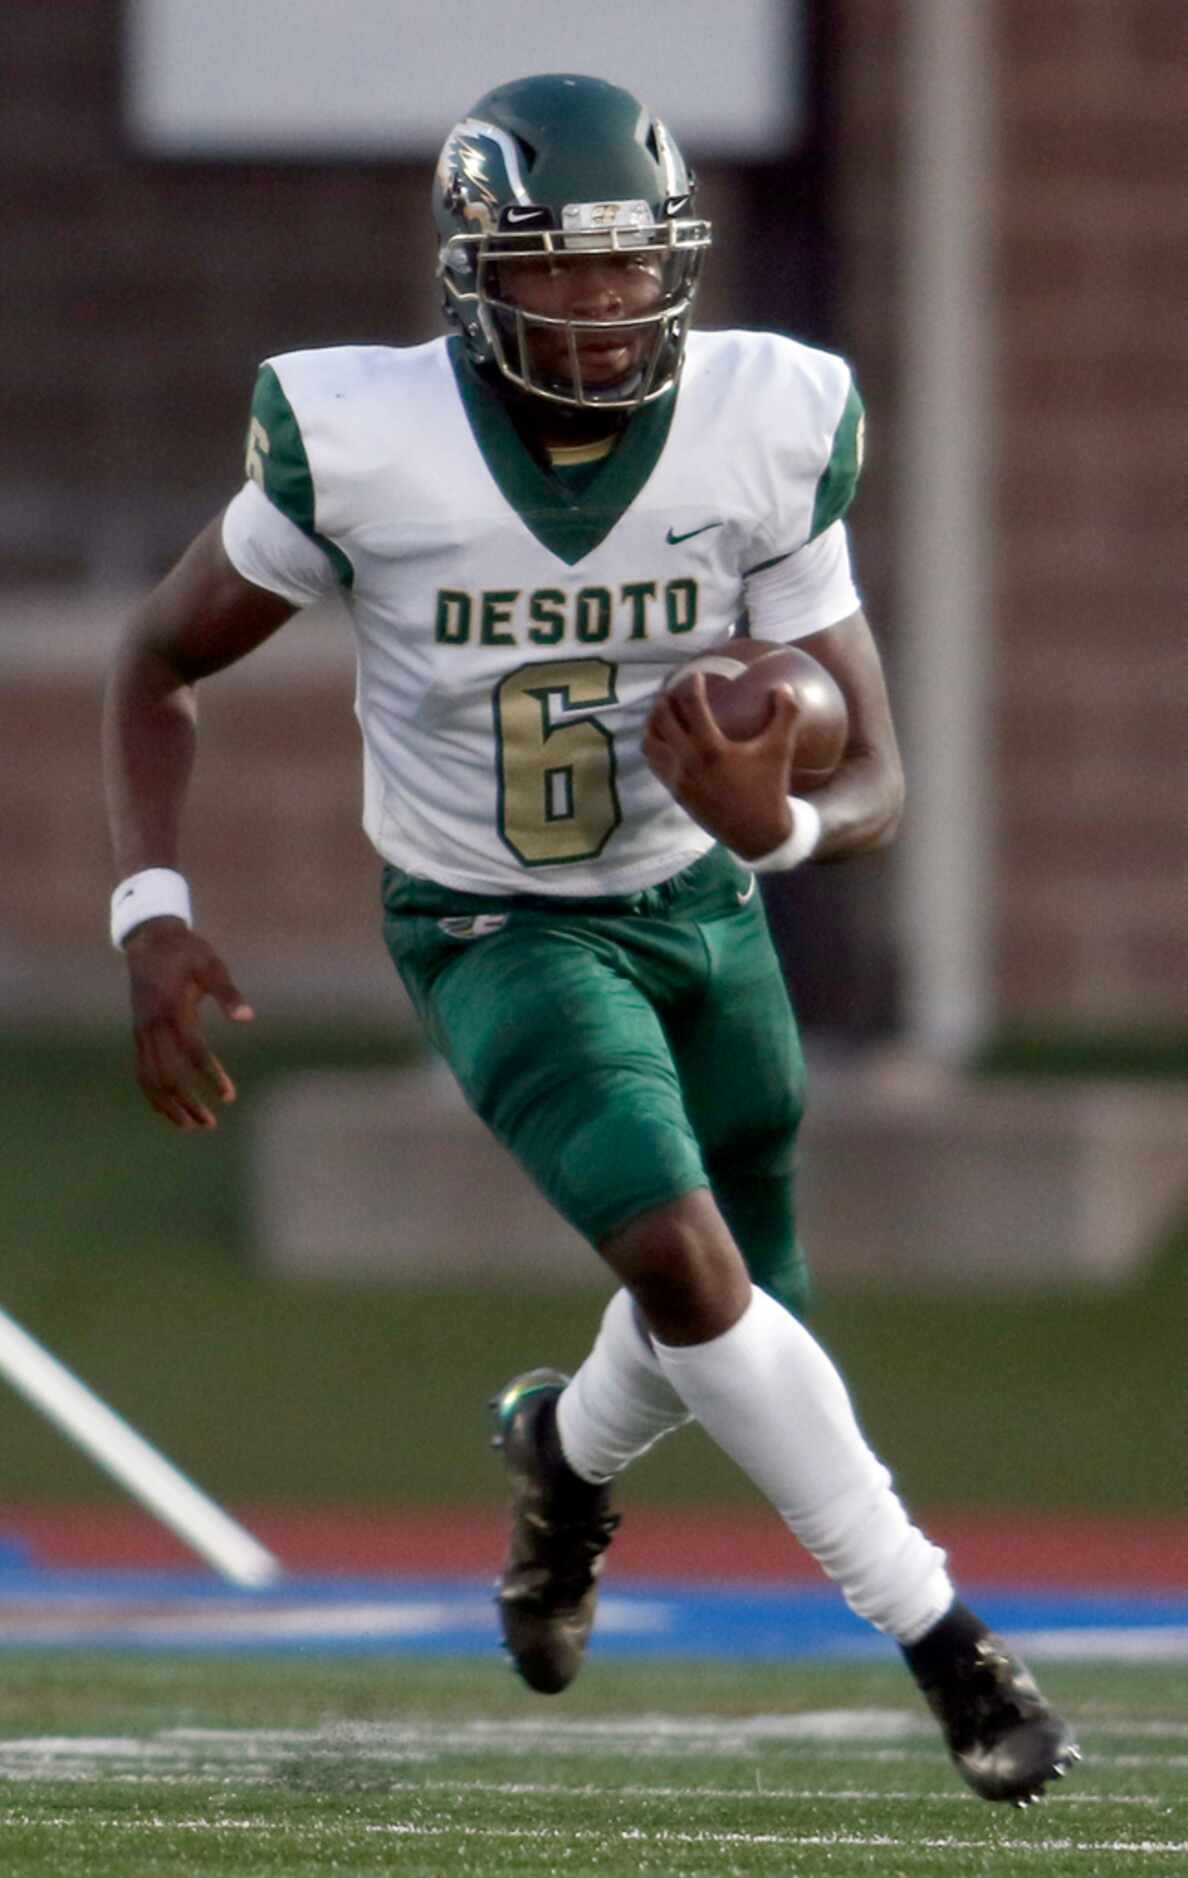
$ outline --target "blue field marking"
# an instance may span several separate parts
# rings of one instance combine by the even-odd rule
[[[238,1590],[200,1572],[56,1571],[0,1568],[0,1649],[102,1649],[140,1651],[475,1655],[499,1648],[491,1581],[471,1578],[395,1578],[391,1576],[295,1575],[267,1591]],[[649,1580],[616,1582],[603,1592],[592,1650],[604,1658],[876,1659],[894,1647],[852,1615],[831,1586],[708,1585]],[[1103,1657],[1128,1661],[1188,1661],[1188,1594],[974,1589],[968,1599],[1023,1652],[1038,1659]]]

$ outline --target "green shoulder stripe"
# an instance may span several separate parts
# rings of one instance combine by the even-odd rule
[[[315,495],[309,462],[299,424],[274,368],[265,364],[259,371],[253,396],[246,452],[246,474],[260,486],[271,502],[328,555],[340,585],[351,587],[355,572],[346,553],[317,530],[315,523]]]
[[[814,539],[835,521],[845,514],[851,503],[862,464],[864,429],[864,407],[852,380],[848,397],[834,436],[830,459],[818,482],[809,539]]]

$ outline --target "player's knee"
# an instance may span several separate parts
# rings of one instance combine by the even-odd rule
[[[707,1190],[702,1189],[640,1215],[603,1241],[599,1250],[634,1296],[650,1330],[663,1342],[685,1344],[706,1341],[730,1328],[747,1306],[751,1284],[741,1255]]]
[[[806,1258],[797,1235],[794,1180],[787,1171],[771,1173],[732,1163],[728,1167],[711,1169],[714,1196],[741,1252],[752,1280],[800,1318],[805,1316],[811,1297]]]
[[[798,1251],[794,1260],[787,1262],[770,1280],[756,1279],[761,1286],[801,1322],[807,1322],[811,1315],[813,1294],[811,1278],[804,1257]]]

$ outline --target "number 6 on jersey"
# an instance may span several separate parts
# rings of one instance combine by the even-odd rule
[[[587,659],[526,666],[510,674],[495,688],[494,708],[499,774],[498,820],[502,840],[526,867],[582,860],[599,855],[622,817],[615,785],[614,736],[592,716],[566,722],[572,713],[615,703],[615,666],[602,659]]]

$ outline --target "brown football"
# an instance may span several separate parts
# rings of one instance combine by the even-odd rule
[[[797,645],[741,638],[728,641],[719,649],[692,657],[669,681],[670,685],[684,683],[696,670],[704,673],[707,702],[721,731],[733,740],[744,741],[758,735],[769,719],[773,689],[781,685],[791,686],[801,707],[789,786],[792,793],[808,793],[828,780],[842,759],[848,736],[848,715],[842,691],[827,669]]]

